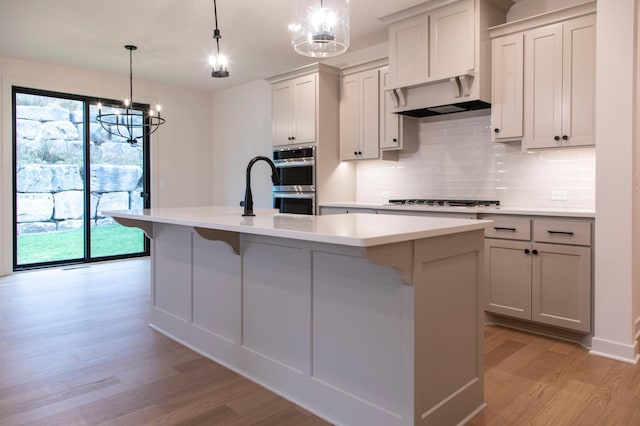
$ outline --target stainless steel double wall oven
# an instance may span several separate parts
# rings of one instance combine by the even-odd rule
[[[316,165],[315,146],[278,149],[273,151],[273,161],[279,173],[280,185],[273,185],[273,205],[282,213],[307,214],[312,215],[316,213]]]

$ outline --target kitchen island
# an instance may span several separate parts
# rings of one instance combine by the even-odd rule
[[[181,343],[264,386],[335,424],[356,425],[444,425],[465,423],[483,409],[482,294],[481,278],[484,229],[491,221],[356,214],[313,216],[280,214],[272,210],[258,210],[255,217],[243,217],[238,207],[201,207],[102,212],[122,224],[141,228],[152,239],[151,327]]]

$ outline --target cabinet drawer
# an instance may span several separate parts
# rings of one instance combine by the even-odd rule
[[[567,220],[557,220],[535,219],[533,224],[534,234],[534,241],[587,246],[591,245],[591,221]]]
[[[520,240],[530,240],[531,236],[531,220],[525,218],[507,217],[499,215],[488,215],[481,218],[483,219],[495,221],[492,225],[485,229],[485,237],[494,238]]]

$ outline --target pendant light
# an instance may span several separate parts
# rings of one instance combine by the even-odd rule
[[[124,46],[129,52],[129,66],[130,70],[129,79],[130,86],[129,94],[129,98],[124,100],[123,105],[116,109],[116,113],[102,113],[102,104],[98,102],[98,114],[96,117],[96,121],[101,124],[102,128],[110,134],[124,139],[131,144],[135,144],[140,139],[157,131],[160,125],[165,124],[165,119],[160,116],[161,107],[158,104],[155,111],[150,109],[146,118],[143,111],[134,109],[133,90],[132,53],[138,49],[136,45],[126,45]]]
[[[295,51],[304,56],[324,58],[336,56],[344,53],[349,46],[349,35],[350,31],[349,18],[349,0],[294,0],[292,18],[292,23],[288,26],[292,36],[292,45]]]
[[[217,78],[223,78],[229,76],[228,65],[228,61],[225,56],[220,54],[220,42],[221,34],[218,28],[217,9],[216,0],[214,0],[214,14],[215,26],[213,34],[216,44],[216,48],[217,54],[211,55],[210,59],[210,63],[212,68],[212,77]]]

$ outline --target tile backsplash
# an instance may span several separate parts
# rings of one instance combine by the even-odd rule
[[[582,209],[595,209],[595,148],[550,149],[532,153],[522,152],[520,143],[492,143],[490,133],[490,115],[420,122],[420,146],[416,153],[400,153],[397,161],[372,160],[357,162],[357,202],[386,202],[390,198],[446,198],[499,200],[502,205],[513,207],[548,207]],[[565,192],[567,200],[552,200],[552,191],[559,191],[560,199]]]

